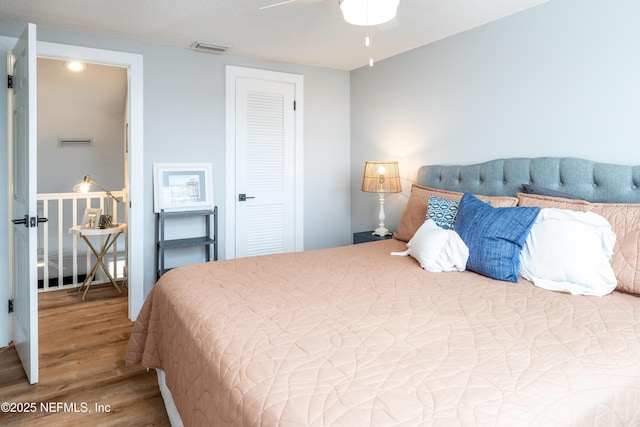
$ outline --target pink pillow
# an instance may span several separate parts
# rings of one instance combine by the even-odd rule
[[[604,217],[611,225],[616,235],[616,241],[611,262],[618,283],[616,290],[623,292],[640,295],[640,204],[592,203],[581,200],[576,200],[530,194],[518,193],[518,204],[522,206],[538,206],[544,208],[555,208],[586,212],[594,212]]]

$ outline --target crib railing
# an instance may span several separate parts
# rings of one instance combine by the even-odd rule
[[[102,213],[112,215],[114,223],[125,221],[124,209],[125,203],[118,203],[104,192],[93,192],[89,193],[45,193],[37,195],[38,207],[38,216],[48,218],[48,222],[40,223],[38,227],[38,291],[45,291],[76,287],[81,284],[95,261],[95,257],[84,241],[69,233],[69,228],[81,223],[85,208],[100,208]],[[119,237],[105,258],[105,263],[115,279],[124,279],[126,260],[126,244],[127,240],[126,235]],[[99,273],[93,283],[107,282],[106,275],[99,269]],[[111,192],[121,202],[125,202],[125,191]],[[103,243],[96,240],[96,245]]]

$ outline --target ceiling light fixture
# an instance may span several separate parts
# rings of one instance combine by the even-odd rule
[[[80,72],[85,71],[87,68],[87,64],[79,61],[64,61],[64,67],[69,70],[75,72]]]
[[[399,0],[341,0],[340,5],[345,21],[353,25],[366,26],[378,25],[390,21],[396,16]]]
[[[229,48],[229,46],[222,45],[210,43],[195,41],[191,46],[193,49],[205,51],[217,53],[222,53],[226,52]]]
[[[353,25],[369,27],[365,39],[365,46],[369,49],[370,53],[369,66],[373,67],[373,50],[371,42],[371,35],[370,26],[379,25],[393,20],[396,16],[399,0],[340,0],[340,5],[345,21]]]

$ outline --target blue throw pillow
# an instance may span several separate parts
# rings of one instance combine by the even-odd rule
[[[469,257],[466,268],[470,270],[495,279],[512,282],[518,282],[519,255],[530,230],[540,211],[540,207],[516,207],[494,208],[484,203],[467,191],[460,201],[454,229],[460,236],[469,249]]]
[[[572,194],[560,191],[548,189],[531,184],[522,184],[521,186],[524,193],[529,194],[539,195],[546,196],[563,198],[568,199],[580,200],[581,198]]]

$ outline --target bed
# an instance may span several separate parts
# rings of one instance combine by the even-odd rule
[[[275,425],[352,426],[476,425],[613,426],[640,425],[640,297],[640,275],[637,255],[640,217],[640,167],[606,164],[573,158],[517,158],[464,166],[425,166],[420,169],[395,239],[321,250],[236,259],[182,267],[163,275],[148,296],[132,331],[126,362],[157,369],[172,407],[177,409],[175,424],[221,426],[271,426]],[[610,259],[616,289],[602,296],[578,295],[544,289],[519,276],[512,280],[499,280],[471,271],[432,272],[422,268],[417,258],[390,255],[405,251],[427,217],[430,197],[458,201],[460,216],[473,196],[463,192],[471,192],[481,200],[478,210],[511,207],[530,214],[539,208],[594,213],[606,219],[617,236]],[[535,194],[523,194],[524,183]]]

